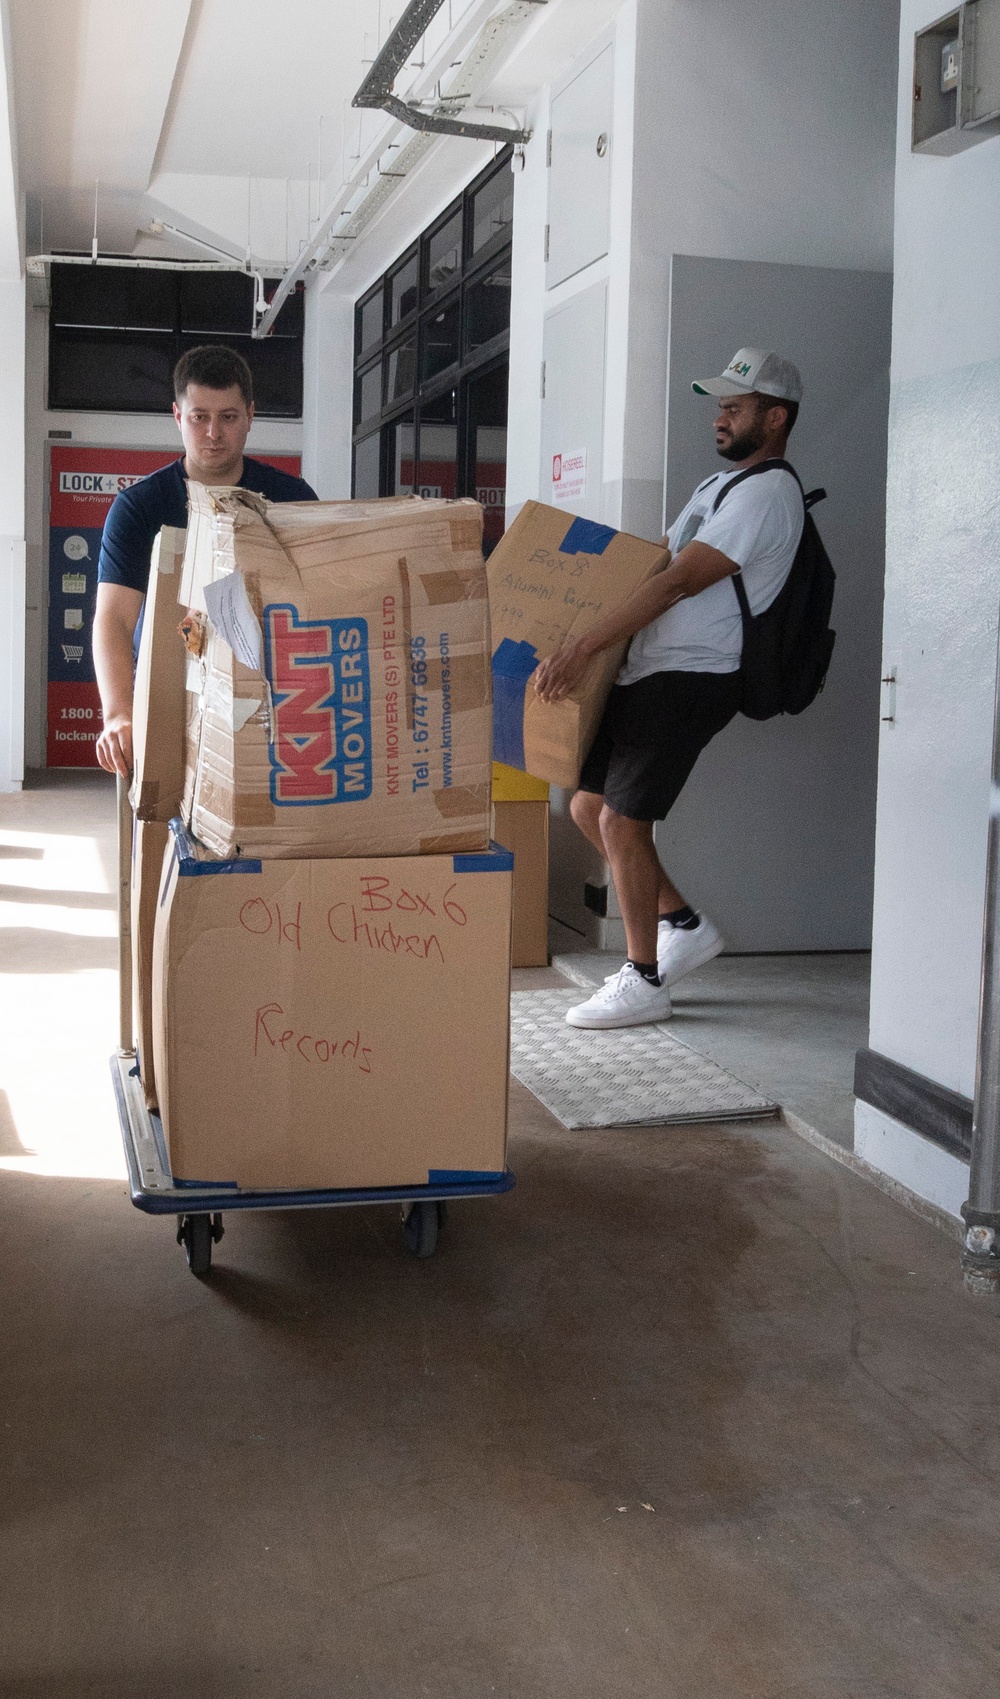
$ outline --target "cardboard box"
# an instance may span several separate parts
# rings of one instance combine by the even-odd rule
[[[574,788],[628,645],[623,642],[594,659],[580,688],[558,703],[543,704],[528,683],[538,664],[569,638],[579,637],[619,606],[669,561],[669,552],[657,545],[529,500],[493,552],[487,566],[492,626],[494,705],[494,757],[498,761],[564,787]]]
[[[268,504],[241,491],[216,491],[191,483],[189,537],[184,590],[208,608],[197,712],[189,739],[185,818],[195,837],[215,854],[288,858],[476,852],[489,841],[491,710],[488,604],[481,550],[482,514],[477,503],[391,499],[383,502]]]
[[[514,858],[513,881],[512,967],[546,966],[548,962],[548,892],[549,886],[548,841],[549,807],[548,801],[494,801],[493,837],[495,841],[510,851]]]
[[[492,771],[492,796],[494,804],[521,801],[549,801],[549,787],[548,783],[504,764],[494,761]]]
[[[134,824],[131,889],[131,938],[134,1035],[146,1105],[151,1109],[157,1106],[154,1064],[152,997],[154,931],[160,882],[169,830],[162,822],[136,820]]]
[[[444,1174],[497,1173],[504,1169],[508,1077],[509,963],[512,857],[496,845],[482,854],[404,858],[210,861],[181,833],[168,860],[157,915],[154,955],[154,1059],[160,1107],[175,1179],[235,1183],[247,1188],[347,1188],[440,1182]]]
[[[183,612],[178,600],[185,545],[185,531],[165,526],[154,541],[135,678],[133,705],[133,780],[130,794],[137,820],[167,822],[179,813],[185,778],[185,650],[178,629]]]

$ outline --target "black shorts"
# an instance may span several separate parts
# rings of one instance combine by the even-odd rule
[[[701,752],[738,712],[740,693],[739,672],[724,674],[670,671],[654,673],[628,686],[614,686],[590,752],[585,761],[579,783],[581,790],[602,795],[614,812],[635,820],[663,820],[677,799]]]

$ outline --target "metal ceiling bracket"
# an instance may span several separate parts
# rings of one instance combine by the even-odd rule
[[[353,107],[384,110],[398,121],[417,131],[505,143],[524,144],[531,139],[531,131],[506,126],[466,121],[437,110],[425,110],[394,95],[393,84],[445,0],[410,0],[398,23],[388,36],[370,71],[351,101]],[[528,0],[528,4],[546,4],[548,0]]]

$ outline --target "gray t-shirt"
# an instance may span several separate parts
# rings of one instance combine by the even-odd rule
[[[710,510],[721,488],[740,472],[717,473],[700,485],[667,534],[673,556],[695,538],[724,554],[741,569],[751,613],[758,614],[768,607],[783,587],[801,539],[805,510],[799,485],[790,472],[777,468],[748,477],[727,496],[714,516]],[[738,671],[742,649],[742,622],[733,584],[727,577],[670,608],[634,637],[618,683],[631,684],[656,672],[677,670],[724,674]]]

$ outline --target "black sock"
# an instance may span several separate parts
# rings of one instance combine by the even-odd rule
[[[659,986],[661,982],[657,963],[641,963],[629,957],[629,964],[649,983],[655,986]]]
[[[679,909],[669,913],[660,914],[658,919],[668,921],[674,928],[689,930],[696,929],[700,922],[700,916],[693,909],[686,905]]]

